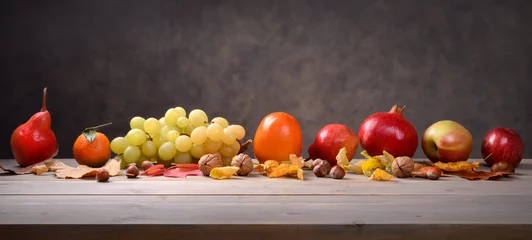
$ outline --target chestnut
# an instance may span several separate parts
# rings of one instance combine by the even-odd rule
[[[149,168],[155,165],[150,161],[146,160],[141,163],[141,168],[145,171]]]
[[[139,171],[135,164],[133,164],[129,166],[126,171],[126,176],[129,178],[135,178],[139,175]]]
[[[341,167],[337,165],[331,169],[330,174],[333,179],[342,179],[345,175],[346,174],[344,169]]]
[[[431,168],[427,170],[427,178],[431,180],[438,180],[441,176],[442,175],[442,171],[437,167],[431,167]]]
[[[101,168],[100,168],[97,173],[96,176],[96,180],[99,182],[105,182],[109,180],[110,176],[110,175],[107,169]]]

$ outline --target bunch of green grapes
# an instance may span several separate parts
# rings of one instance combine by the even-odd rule
[[[241,146],[239,140],[243,139],[246,133],[244,128],[241,125],[231,124],[223,117],[215,117],[210,122],[206,113],[200,109],[193,109],[188,115],[183,107],[176,107],[167,110],[164,116],[159,119],[152,117],[146,119],[137,115],[130,120],[130,129],[126,135],[117,137],[112,140],[110,146],[112,151],[123,158],[123,167],[131,163],[135,163],[139,166],[143,161],[148,160],[153,162],[162,163],[168,166],[172,163],[194,163],[205,154],[220,154],[225,165],[229,165],[233,157],[237,155]]]

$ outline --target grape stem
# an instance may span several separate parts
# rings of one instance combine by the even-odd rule
[[[251,138],[250,140],[249,138],[246,142],[242,143],[239,142],[241,141],[238,141],[240,144],[241,145],[240,148],[239,152],[236,154],[240,154],[244,152],[248,149],[249,144],[253,143],[252,142]]]

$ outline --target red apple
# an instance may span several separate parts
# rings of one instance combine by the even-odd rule
[[[328,161],[331,166],[335,166],[337,162],[336,157],[341,149],[345,147],[347,151],[347,157],[350,161],[356,152],[358,147],[358,139],[354,132],[348,127],[344,125],[340,124],[330,124],[323,127],[317,134],[313,143],[309,147],[308,152],[310,159],[317,159],[317,158]]]
[[[440,162],[444,163],[462,161],[467,161],[472,151],[472,142],[473,142],[471,133],[459,123],[449,120],[443,120],[435,123],[426,129],[422,138],[422,148],[425,155],[433,162]]]
[[[488,132],[485,136],[481,145],[481,153],[483,158],[487,165],[491,166],[498,162],[505,162],[515,167],[520,163],[523,157],[524,151],[524,144],[519,134],[513,130],[508,128],[500,127],[495,127]]]

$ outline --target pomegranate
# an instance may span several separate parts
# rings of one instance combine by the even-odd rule
[[[337,162],[336,157],[341,149],[345,147],[347,151],[347,158],[352,159],[358,147],[358,139],[354,132],[350,128],[345,125],[341,124],[328,124],[318,131],[318,133],[316,134],[314,142],[309,146],[308,153],[310,159],[317,159],[317,158],[328,161],[333,168]]]
[[[413,157],[418,147],[418,135],[416,130],[412,124],[402,116],[405,106],[394,105],[389,112],[380,112],[372,114],[363,121],[359,129],[358,135],[361,147],[371,156],[382,155],[384,150],[396,157],[404,156]]]
[[[491,166],[496,163],[503,162],[507,163],[515,168],[520,163],[523,157],[524,151],[524,145],[522,140],[519,134],[513,130],[508,128],[500,127],[495,127],[488,132],[485,136],[482,142],[481,147],[481,153],[483,158],[487,165]]]

